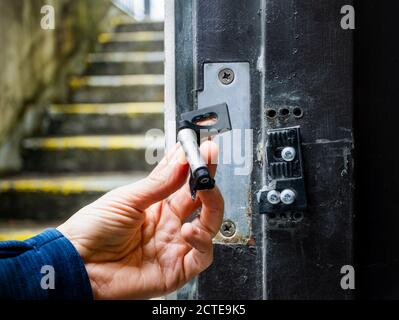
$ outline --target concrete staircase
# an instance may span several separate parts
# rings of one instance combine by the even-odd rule
[[[70,94],[67,101],[57,101],[49,107],[40,133],[23,141],[21,148],[25,168],[19,175],[0,179],[0,240],[11,238],[24,238],[40,231],[47,226],[52,226],[65,219],[112,188],[136,181],[146,175],[151,168],[144,159],[146,144],[144,137],[146,131],[153,128],[163,128],[163,92],[164,88],[163,65],[163,22],[121,22],[115,25],[113,32],[100,34],[96,51],[88,56],[88,63],[85,74],[70,78]],[[156,143],[163,144],[162,138]]]

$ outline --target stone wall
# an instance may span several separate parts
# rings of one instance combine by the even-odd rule
[[[65,95],[68,75],[83,67],[85,54],[93,47],[99,31],[111,5],[111,0],[0,0],[0,147],[0,172],[4,171],[17,170],[19,166],[16,145],[25,131],[33,130],[39,116],[41,107],[47,104],[54,98],[60,99]],[[40,9],[45,5],[52,5],[55,10],[55,30],[42,30],[41,21],[44,15]]]

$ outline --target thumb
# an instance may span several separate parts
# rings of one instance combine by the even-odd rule
[[[166,198],[180,188],[185,183],[188,170],[188,164],[185,158],[184,152],[179,143],[176,143],[175,145],[168,153],[151,173],[148,177],[133,184],[122,187],[125,194],[129,194],[129,201],[131,206],[141,211],[144,210],[154,203],[158,202]]]

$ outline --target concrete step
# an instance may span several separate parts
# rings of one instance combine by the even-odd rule
[[[98,51],[103,52],[122,52],[143,51],[147,51],[156,52],[163,51],[164,47],[164,32],[142,31],[144,32],[131,32],[109,33],[103,33],[99,35],[98,40]]]
[[[131,22],[125,21],[127,22],[121,22],[116,24],[115,27],[115,31],[118,32],[128,32],[147,31],[163,31],[164,29],[164,25],[163,21],[156,22],[152,21],[135,22]]]
[[[143,74],[145,75],[129,75],[107,76],[89,76],[72,78],[70,84],[71,90],[69,99],[71,103],[104,103],[127,102],[159,102],[163,101],[164,95],[164,77],[162,74],[154,75]]]
[[[51,135],[79,135],[91,133],[92,134],[134,134],[146,132],[148,130],[154,128],[163,129],[163,103],[151,102],[141,102],[139,103],[92,104],[81,104],[53,105],[49,108],[46,122],[48,124],[44,134]]]
[[[106,174],[102,173],[58,176],[44,175],[37,176],[29,175],[6,178],[0,179],[0,220],[4,229],[18,229],[18,225],[24,220],[45,221],[48,222],[47,226],[54,226],[61,221],[64,220],[86,205],[95,200],[108,191],[120,186],[138,181],[146,176],[147,172],[125,172],[121,173],[110,173]],[[27,237],[32,235],[24,232],[20,236]],[[7,221],[7,228],[4,228],[4,221]],[[26,224],[31,223],[27,221]]]
[[[119,75],[142,74],[163,74],[164,70],[164,52],[111,52],[109,53],[96,53],[89,55],[88,60],[89,65],[86,71],[86,75]]]
[[[33,172],[48,172],[52,173],[65,172],[80,172],[130,171],[150,170],[154,165],[147,162],[145,158],[147,148],[151,146],[162,153],[164,143],[162,136],[151,140],[142,135],[108,135],[106,136],[76,136],[60,137],[30,138],[23,141],[23,148],[22,153],[24,161],[24,171]]]

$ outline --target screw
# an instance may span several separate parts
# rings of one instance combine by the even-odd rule
[[[267,193],[267,198],[268,202],[274,205],[279,203],[280,201],[280,194],[279,192],[275,190],[272,190]]]
[[[295,159],[296,153],[295,149],[292,147],[286,147],[282,150],[281,155],[284,161],[293,161]]]
[[[227,221],[224,221],[220,229],[221,234],[225,237],[233,237],[236,232],[236,228],[235,223],[229,220],[225,220]]]
[[[295,192],[289,189],[286,189],[282,191],[280,195],[281,202],[282,202],[287,205],[294,203],[296,197]]]
[[[218,77],[221,83],[225,85],[227,85],[231,84],[234,80],[235,76],[233,70],[228,68],[227,68],[220,70]]]

